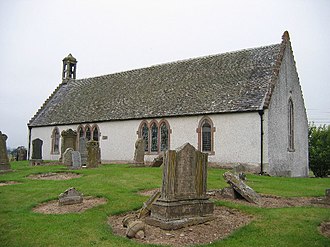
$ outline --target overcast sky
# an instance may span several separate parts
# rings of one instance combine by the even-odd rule
[[[276,0],[272,1],[260,0],[225,1],[217,0],[174,0],[138,0],[133,1],[89,0],[70,1],[58,0],[0,0],[0,130],[8,136],[7,147],[27,146],[28,138],[27,123],[54,90],[61,82],[62,59],[70,53],[78,60],[77,69],[77,79],[96,76],[190,58],[279,43],[284,30],[289,30],[298,72],[303,92],[309,120],[319,124],[330,124],[330,0]]]

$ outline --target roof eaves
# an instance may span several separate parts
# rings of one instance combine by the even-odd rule
[[[61,82],[63,83],[60,83],[50,96],[46,99],[42,106],[40,107],[36,113],[30,120],[27,125],[28,126],[33,126],[33,123],[35,120],[41,113],[46,107],[47,105],[60,89],[62,86],[68,84],[65,82]]]

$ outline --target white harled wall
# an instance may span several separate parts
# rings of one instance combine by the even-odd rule
[[[207,115],[211,119],[216,130],[214,134],[214,155],[209,155],[209,162],[213,162],[222,165],[238,163],[260,164],[260,116],[257,112],[239,113]],[[137,132],[142,120],[127,120],[123,121],[114,121],[97,123],[100,131],[100,139],[101,157],[103,162],[112,162],[125,163],[133,161],[135,142],[138,136]],[[198,135],[196,131],[200,121],[204,115],[199,116],[177,117],[164,118],[168,121],[171,130],[170,139],[170,149],[175,149],[187,142],[191,143],[196,149],[198,146]],[[31,140],[38,138],[43,139],[43,160],[58,160],[59,155],[51,155],[51,135],[55,126],[50,127],[36,127],[31,129]],[[78,125],[67,125],[63,126],[57,126],[60,132],[70,128],[77,131]],[[151,161],[158,155],[145,155],[145,161]],[[145,119],[150,123],[153,119]],[[159,122],[162,119],[155,119]],[[90,126],[94,125],[91,122]]]
[[[271,97],[268,116],[269,120],[268,133],[270,139],[268,152],[269,158],[269,171],[271,175],[299,177],[304,177],[308,176],[308,124],[304,101],[298,75],[296,70],[294,58],[291,50],[289,46],[287,46],[284,55],[280,70],[279,77]],[[290,98],[292,99],[294,112],[294,150],[288,150],[288,103]]]

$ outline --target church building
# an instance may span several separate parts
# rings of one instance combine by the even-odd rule
[[[284,32],[281,43],[261,47],[190,59],[96,77],[81,79],[76,79],[77,67],[77,60],[70,54],[63,59],[62,81],[29,122],[29,158],[32,153],[32,141],[36,139],[42,140],[42,155],[44,160],[58,160],[61,155],[61,131],[71,129],[77,132],[77,148],[81,137],[99,142],[102,163],[133,163],[135,143],[138,138],[143,138],[145,145],[145,162],[150,162],[165,150],[177,148],[188,142],[199,150],[208,154],[209,163],[216,166],[229,167],[239,164],[244,164],[271,175],[296,177],[308,176],[308,124],[304,101],[288,32]]]

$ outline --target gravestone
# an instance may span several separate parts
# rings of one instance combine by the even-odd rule
[[[139,164],[144,164],[144,159],[145,149],[144,151],[145,147],[144,140],[142,138],[138,138],[136,142],[135,143],[135,148],[134,159],[134,163]]]
[[[62,163],[67,166],[72,166],[72,152],[75,151],[71,148],[67,148],[63,154]]]
[[[86,142],[86,138],[84,137],[80,137],[79,140],[79,150],[81,157],[81,162],[82,166],[86,166],[87,162],[87,153]]]
[[[229,172],[225,172],[223,175],[224,178],[229,185],[238,193],[249,202],[259,204],[260,202],[260,196],[250,187],[243,182],[238,176],[233,174]]]
[[[87,168],[93,168],[98,167],[98,166],[101,162],[100,157],[100,153],[99,142],[95,141],[91,140],[93,141],[89,141],[86,143],[87,151],[87,162],[86,164]]]
[[[9,159],[7,153],[6,141],[8,137],[0,131],[0,171],[10,171],[11,169],[10,162],[9,164]]]
[[[160,167],[163,163],[164,156],[163,152],[161,153],[155,158],[154,159],[151,163],[151,167]]]
[[[43,141],[41,139],[37,138],[32,141],[32,156],[30,161],[30,165],[34,166],[37,165],[41,165],[43,163],[42,156],[42,149]]]
[[[61,152],[60,161],[62,161],[64,152],[67,148],[71,148],[74,150],[76,150],[76,144],[77,136],[77,132],[72,130],[73,129],[69,129],[67,130],[63,130],[61,133]]]
[[[81,169],[82,165],[80,152],[78,151],[73,151],[72,154],[72,169]]]
[[[17,155],[16,160],[19,161],[27,160],[27,151],[25,147],[23,146],[21,146],[17,148]]]
[[[171,230],[202,223],[214,219],[213,213],[214,205],[208,198],[206,194],[207,176],[207,172],[208,154],[197,151],[191,144],[187,143],[176,150],[170,150],[166,151],[164,158],[163,180],[161,194],[160,198],[152,204],[150,217],[146,217],[146,223],[152,225],[157,226],[163,229]]]
[[[61,206],[66,205],[79,204],[83,202],[83,194],[78,191],[74,188],[73,187],[68,189],[67,190],[59,195],[59,205]]]

